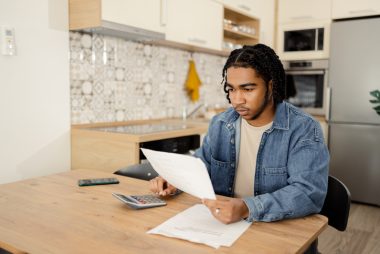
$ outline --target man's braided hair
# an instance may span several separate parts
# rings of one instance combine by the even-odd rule
[[[229,95],[227,89],[226,82],[227,68],[234,67],[253,68],[256,72],[265,82],[268,88],[269,83],[272,79],[273,91],[273,97],[275,105],[283,101],[285,97],[285,72],[282,64],[279,58],[276,54],[273,49],[263,44],[258,44],[251,46],[243,46],[243,48],[233,50],[227,60],[222,73],[223,78],[222,83],[224,90],[226,93],[226,97],[230,103]]]

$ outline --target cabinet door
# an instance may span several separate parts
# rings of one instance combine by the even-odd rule
[[[328,144],[328,125],[326,121],[327,120],[322,120],[318,119],[319,123],[320,123],[324,138],[325,143]]]
[[[126,25],[134,26],[140,28],[161,33],[165,31],[164,20],[165,16],[161,15],[163,5],[165,0],[102,0],[102,13],[101,11],[102,20],[104,20]]]
[[[221,4],[210,0],[194,0],[190,1],[186,0],[168,0],[167,5],[167,15],[166,38],[167,40],[191,45],[201,47],[219,50],[221,51],[223,34],[223,8]]]
[[[261,4],[265,4],[265,1],[259,0],[216,0],[216,1],[221,3],[226,6],[232,9],[240,12],[247,15],[255,17],[258,17],[260,13],[258,9],[259,9]]]
[[[310,21],[323,20],[331,20],[331,0],[279,0],[279,8],[278,13],[279,23],[289,23]]]
[[[274,39],[275,17],[275,0],[254,0],[250,1],[252,4],[252,8],[251,12],[253,16],[257,17],[260,21],[260,33],[259,42],[263,43],[271,47],[274,47]]]
[[[355,0],[332,0],[332,18],[334,19],[354,17],[367,16],[376,15],[380,13],[380,1],[376,0],[363,0],[359,1]]]

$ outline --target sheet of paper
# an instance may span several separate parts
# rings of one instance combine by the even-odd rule
[[[172,153],[162,152],[141,148],[142,151],[154,169],[161,176],[174,186],[183,191],[199,198],[216,199],[215,193],[213,189],[212,184],[205,165],[204,164],[201,159],[191,156]]]
[[[155,228],[152,229],[146,233],[153,234],[159,234],[171,237],[187,240],[193,242],[205,244],[212,247],[217,248],[221,246],[230,246],[248,229],[251,224],[243,220],[235,223],[226,225],[214,218],[208,208],[202,204],[197,204],[171,218]]]

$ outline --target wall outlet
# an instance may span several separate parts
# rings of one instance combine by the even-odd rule
[[[16,55],[16,50],[15,35],[14,28],[6,26],[2,26],[1,28],[0,26],[0,36],[1,42],[0,40],[1,48],[1,53],[4,55],[12,56]]]

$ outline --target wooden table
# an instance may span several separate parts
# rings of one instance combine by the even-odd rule
[[[12,251],[16,253],[35,253],[39,254],[50,253],[151,253],[192,253],[302,253],[307,247],[323,230],[327,225],[327,218],[320,215],[315,215],[304,218],[269,223],[255,222],[230,248],[224,247],[216,249],[200,244],[191,243],[183,240],[145,233],[180,212],[201,201],[185,193],[167,200],[167,206],[152,209],[138,210],[132,210],[112,196],[112,192],[127,194],[149,194],[147,182],[117,175],[121,184],[113,185],[77,187],[77,180],[82,178],[107,177],[116,176],[108,173],[89,170],[75,170],[68,172],[7,184],[0,185],[0,248]]]

